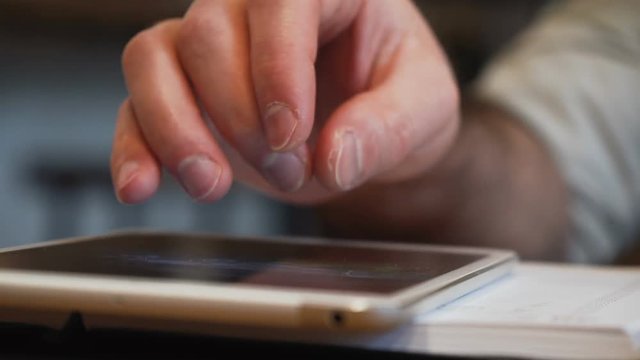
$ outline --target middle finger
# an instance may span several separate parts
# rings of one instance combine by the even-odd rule
[[[309,176],[310,171],[308,149],[303,145],[288,152],[275,152],[271,150],[263,131],[256,102],[251,72],[246,12],[242,1],[195,1],[186,16],[177,43],[178,51],[181,62],[196,91],[206,111],[217,129],[228,143],[236,150],[273,185],[282,191],[293,191],[299,189]]]

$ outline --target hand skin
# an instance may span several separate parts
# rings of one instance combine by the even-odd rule
[[[117,195],[124,203],[138,203],[150,197],[158,187],[161,166],[173,174],[195,200],[209,202],[220,198],[227,192],[233,180],[242,181],[281,200],[301,204],[319,204],[367,182],[391,182],[408,179],[430,167],[447,152],[455,137],[459,122],[458,92],[454,78],[442,50],[419,12],[409,0],[363,0],[197,0],[183,18],[164,22],[137,35],[126,47],[123,56],[123,68],[130,96],[120,110],[113,147],[111,167]]]
[[[196,0],[184,18],[165,21],[135,36],[123,52],[123,66],[130,97],[121,106],[114,138],[111,165],[116,194],[123,203],[138,203],[150,198],[158,188],[162,167],[170,171],[195,201],[212,202],[227,194],[233,180],[241,181],[277,199],[291,203],[321,206],[329,225],[339,233],[370,237],[374,234],[394,239],[419,238],[447,242],[515,248],[530,257],[547,257],[561,252],[561,230],[564,224],[561,183],[551,163],[532,137],[495,113],[470,109],[460,131],[458,90],[445,55],[421,15],[409,0]]]

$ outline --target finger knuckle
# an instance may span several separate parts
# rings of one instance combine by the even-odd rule
[[[210,14],[192,16],[186,19],[178,32],[176,44],[178,51],[182,54],[189,56],[198,56],[206,52],[211,45],[229,39],[232,35],[231,31],[226,24]]]
[[[150,28],[139,33],[132,38],[127,44],[124,49],[122,57],[122,66],[126,69],[131,67],[142,59],[150,56],[154,50],[154,46],[157,42],[157,35],[154,28]]]

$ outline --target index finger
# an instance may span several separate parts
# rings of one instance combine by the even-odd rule
[[[315,94],[315,71],[314,64],[317,51],[318,37],[319,7],[318,1],[280,0],[249,0],[247,7],[250,33],[251,67],[255,93],[268,143],[273,151],[285,151],[298,147],[306,141],[313,126]]]

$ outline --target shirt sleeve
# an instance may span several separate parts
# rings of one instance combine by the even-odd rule
[[[570,213],[572,224],[568,253],[569,261],[603,263],[612,261],[638,238],[638,225],[640,218],[640,1],[579,1],[556,3],[544,11],[536,22],[487,67],[474,89],[479,97],[500,105],[522,120],[548,148],[565,179],[570,192]]]

